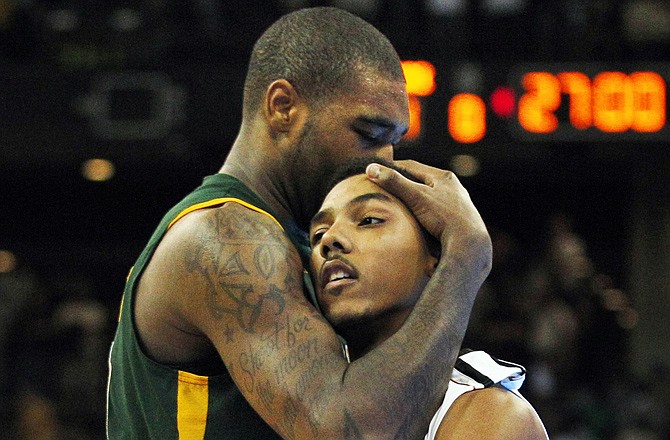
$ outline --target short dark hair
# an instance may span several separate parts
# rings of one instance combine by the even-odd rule
[[[372,163],[376,163],[395,170],[408,179],[415,182],[422,183],[416,176],[407,170],[400,167],[389,161],[379,158],[355,158],[340,166],[333,174],[328,184],[325,189],[322,199],[332,190],[335,185],[349,177],[366,173],[367,166]],[[439,259],[441,252],[441,245],[438,239],[433,236],[419,223],[420,228],[428,247],[429,253],[433,256]]]
[[[349,12],[333,7],[315,7],[297,10],[281,17],[262,34],[255,44],[251,55],[244,87],[244,109],[245,115],[255,112],[268,85],[278,79],[287,79],[305,99],[318,102],[350,87],[358,77],[358,73],[371,71],[380,73],[393,80],[404,80],[399,57],[391,42],[376,28],[361,18]]]

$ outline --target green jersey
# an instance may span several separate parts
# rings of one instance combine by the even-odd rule
[[[276,439],[280,438],[260,417],[247,402],[227,372],[216,376],[200,376],[155,362],[146,355],[140,345],[134,323],[133,311],[134,293],[136,283],[164,235],[171,225],[189,212],[230,202],[235,202],[274,218],[261,199],[237,179],[223,174],[217,174],[204,178],[203,183],[167,213],[155,231],[133,267],[126,282],[118,325],[109,356],[109,377],[107,411],[107,435],[109,439],[205,440],[214,439]],[[304,258],[309,252],[309,243],[298,234],[293,234],[282,225]],[[306,274],[305,279],[307,289],[312,287]]]

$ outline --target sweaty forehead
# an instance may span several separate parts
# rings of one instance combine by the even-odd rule
[[[394,81],[382,78],[365,78],[356,85],[349,93],[349,99],[356,103],[376,106],[386,111],[392,111],[405,110],[408,105],[408,97],[405,83],[401,81]]]
[[[392,80],[379,75],[369,74],[371,75],[362,75],[336,99],[351,109],[357,109],[356,113],[360,112],[368,115],[372,117],[377,116],[381,118],[393,120],[395,122],[399,122],[403,125],[408,122],[409,115],[407,90],[404,81]]]

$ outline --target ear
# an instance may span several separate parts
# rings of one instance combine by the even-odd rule
[[[288,132],[291,127],[295,122],[296,118],[297,106],[299,99],[297,92],[292,84],[284,79],[280,79],[271,83],[268,87],[265,96],[264,108],[266,118],[274,131],[279,133]]]

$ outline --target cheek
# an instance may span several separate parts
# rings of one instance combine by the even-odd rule
[[[399,255],[394,255],[383,259],[377,263],[377,270],[382,273],[378,277],[381,283],[391,288],[400,286],[410,284],[410,279],[413,278],[415,264],[411,264],[406,258]]]
[[[381,246],[376,250],[375,254],[384,257],[370,258],[370,282],[375,284],[376,289],[382,289],[400,294],[409,294],[413,292],[418,284],[422,282],[424,278],[423,269],[423,254],[417,247],[413,245],[412,240],[408,240],[408,243],[398,243],[397,239],[385,246]]]
[[[333,135],[328,137],[330,156],[331,154],[331,159],[339,165],[351,158],[362,154],[363,151],[358,143],[358,138],[349,132],[342,132],[338,133],[333,133]]]
[[[321,263],[322,258],[319,256],[318,249],[315,247],[311,249],[310,260],[310,273],[314,273],[316,269]]]
[[[317,268],[319,268],[323,262],[323,260],[318,253],[318,249],[313,249],[310,259],[310,266],[308,269],[311,280],[318,298],[319,291],[318,286],[319,285],[318,280],[318,275],[317,277],[318,272]]]

